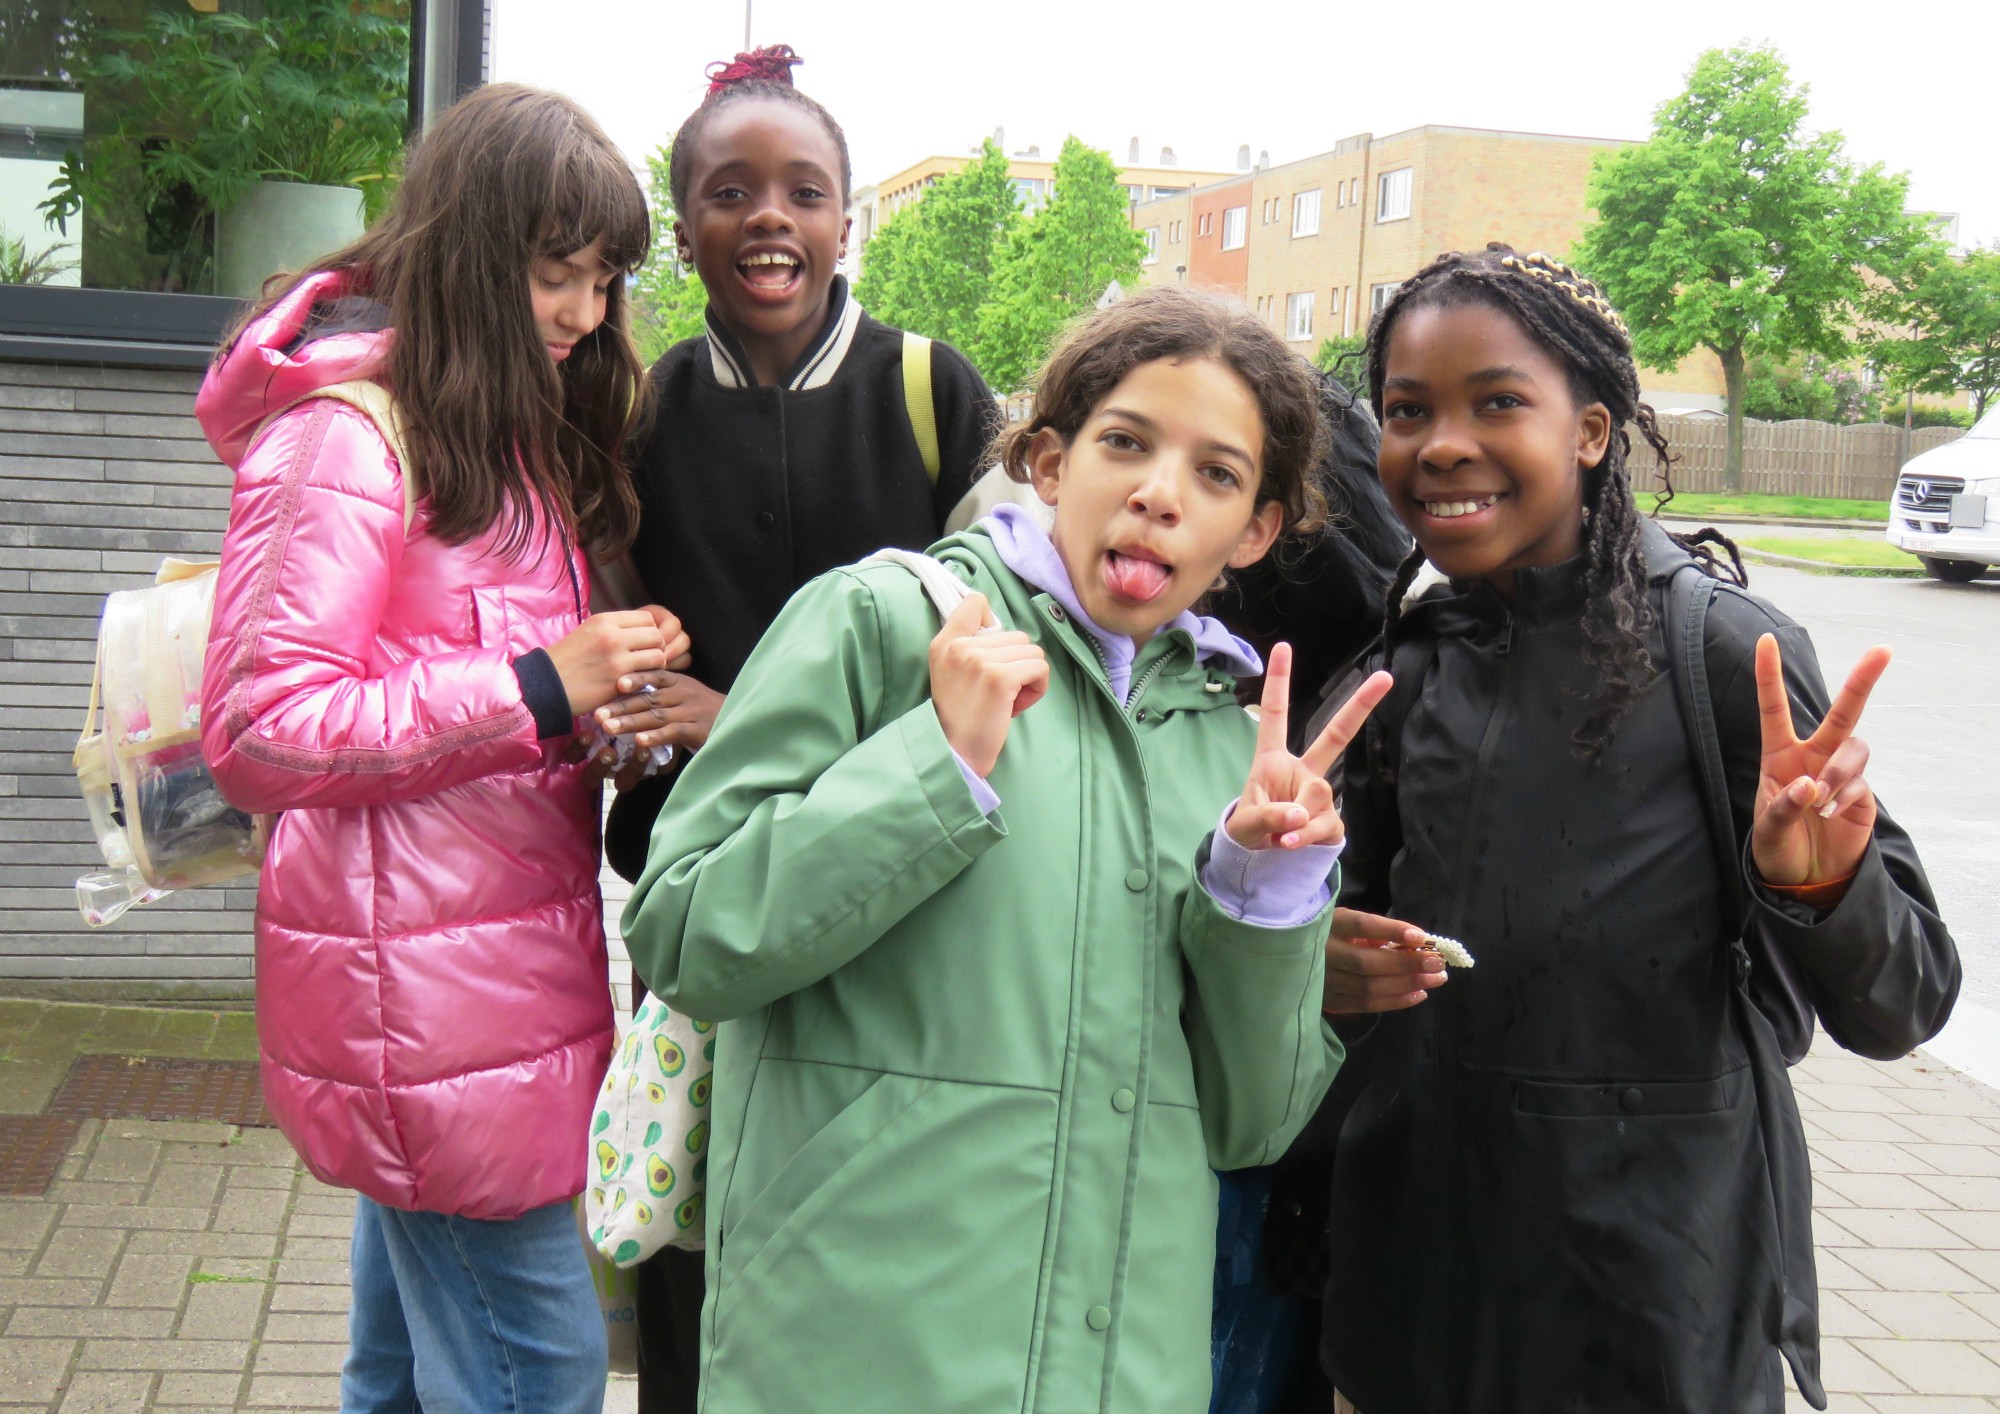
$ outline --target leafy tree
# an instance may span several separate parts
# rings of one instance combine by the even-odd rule
[[[631,326],[642,358],[649,366],[677,342],[704,333],[707,290],[695,272],[679,260],[672,231],[676,216],[670,191],[670,145],[663,144],[647,157],[647,195],[653,238],[648,260],[634,276],[631,292]]]
[[[1360,331],[1350,335],[1330,337],[1322,341],[1314,355],[1313,361],[1317,367],[1337,378],[1360,399],[1365,400],[1370,396],[1366,358],[1366,335]]]
[[[1073,136],[1066,139],[1054,169],[1055,195],[1045,209],[1016,227],[1001,248],[992,272],[989,301],[979,311],[973,358],[993,387],[1009,392],[1024,385],[1063,323],[1092,308],[1114,281],[1130,285],[1138,276],[1145,248],[1143,235],[1130,225],[1127,194],[1118,181],[1119,172],[1106,153],[1088,147]]]
[[[1870,300],[1869,272],[1892,276],[1930,241],[1922,222],[1903,213],[1907,179],[1849,161],[1841,134],[1806,131],[1807,95],[1775,51],[1762,47],[1707,51],[1696,60],[1685,91],[1658,108],[1649,141],[1598,158],[1588,192],[1598,217],[1579,242],[1574,259],[1597,280],[1631,325],[1635,348],[1643,362],[1671,368],[1700,345],[1712,350],[1722,362],[1730,410],[1725,485],[1740,490],[1747,361],[1758,354],[1781,360],[1808,353],[1836,361],[1852,354],[1855,331]]]
[[[1883,310],[1894,327],[1911,331],[1908,337],[1883,339],[1875,348],[1876,359],[1897,391],[1948,396],[1963,390],[1972,396],[1974,417],[1982,416],[1992,396],[2000,390],[2000,241],[1990,248],[1974,248],[1961,259],[1946,257],[1920,268],[1894,290]]]
[[[968,349],[977,346],[979,309],[987,302],[996,255],[1022,220],[1005,153],[988,138],[978,158],[962,170],[939,179],[922,200],[900,211],[869,244],[857,297],[870,312],[889,323]]]

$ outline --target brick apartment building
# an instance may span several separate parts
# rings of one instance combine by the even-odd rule
[[[1493,239],[1562,256],[1581,232],[1587,216],[1585,193],[1594,156],[1625,144],[1615,140],[1426,125],[1384,137],[1358,134],[1311,158],[1234,175],[1134,206],[1132,220],[1149,241],[1143,283],[1179,283],[1240,298],[1308,355],[1325,339],[1364,331],[1368,320],[1401,283],[1441,251],[1477,249]],[[1719,409],[1723,404],[1722,372],[1712,357],[1701,351],[1673,371],[1642,370],[1645,395],[1659,408]]]

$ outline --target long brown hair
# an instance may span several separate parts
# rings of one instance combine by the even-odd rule
[[[538,499],[600,558],[621,553],[635,535],[640,508],[622,455],[641,415],[644,371],[630,337],[624,275],[643,262],[650,239],[649,215],[633,172],[597,123],[568,97],[518,84],[495,84],[474,91],[440,115],[409,153],[405,176],[387,213],[365,236],[298,275],[274,276],[257,308],[232,330],[223,348],[304,276],[333,270],[348,275],[350,292],[380,300],[395,333],[382,371],[396,393],[411,461],[431,502],[435,535],[462,544],[506,518],[505,554],[526,549]],[[603,321],[559,367],[547,355],[533,318],[528,283],[535,261],[569,255],[601,239],[612,279]]]

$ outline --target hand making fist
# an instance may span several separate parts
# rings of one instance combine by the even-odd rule
[[[984,595],[973,592],[948,617],[930,645],[929,656],[932,702],[949,744],[966,765],[983,778],[992,772],[1013,718],[1041,700],[1048,688],[1049,670],[1044,652],[1025,632],[1000,630]]]

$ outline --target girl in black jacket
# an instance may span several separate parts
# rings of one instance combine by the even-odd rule
[[[1559,262],[1501,248],[1444,256],[1402,286],[1370,333],[1370,381],[1383,426],[1379,479],[1419,544],[1391,589],[1384,638],[1397,688],[1347,766],[1343,917],[1329,946],[1328,1004],[1350,1046],[1327,1121],[1337,1127],[1322,1355],[1335,1384],[1362,1414],[1717,1414],[1779,1414],[1785,1405],[1781,1351],[1807,1399],[1822,1409],[1805,1143],[1784,1065],[1804,1052],[1814,1014],[1838,1043],[1875,1058],[1899,1057],[1943,1026],[1959,986],[1959,962],[1909,840],[1877,806],[1854,727],[1889,650],[1870,649],[1830,707],[1806,633],[1734,583],[1716,584],[1709,546],[1679,542],[1637,512],[1626,468],[1631,423],[1665,457],[1621,321],[1591,282]],[[1417,930],[1460,939],[1477,965],[1450,973]],[[1445,581],[1404,601],[1425,560]]]

